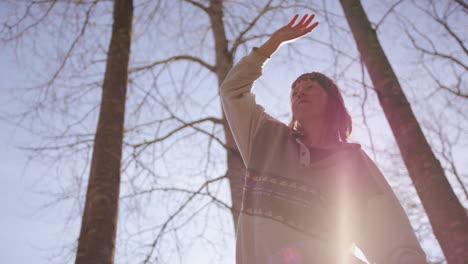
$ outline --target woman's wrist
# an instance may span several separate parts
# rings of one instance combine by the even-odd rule
[[[271,57],[272,54],[278,50],[278,49],[282,43],[282,41],[277,38],[273,36],[261,46],[257,49],[257,52],[267,57]]]

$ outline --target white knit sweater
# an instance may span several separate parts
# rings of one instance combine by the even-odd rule
[[[237,264],[292,263],[362,263],[348,251],[353,242],[361,249],[370,263],[387,264],[419,264],[426,263],[425,255],[416,238],[407,216],[391,188],[375,164],[361,148],[359,144],[351,143],[344,143],[333,149],[309,149],[298,139],[292,137],[289,127],[264,112],[264,108],[256,103],[255,96],[251,91],[255,80],[261,77],[264,63],[269,59],[254,50],[231,69],[220,89],[223,107],[235,140],[247,170],[241,211],[238,222],[236,254]],[[311,160],[311,156],[323,156],[316,160]]]

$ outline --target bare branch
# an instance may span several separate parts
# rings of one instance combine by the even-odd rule
[[[189,194],[193,194],[197,195],[210,197],[212,200],[220,204],[224,207],[232,211],[232,207],[220,200],[216,197],[208,190],[208,186],[206,186],[207,192],[195,191],[190,190],[181,188],[170,187],[164,188],[152,188],[145,190],[121,196],[120,200],[121,199],[125,199],[132,198],[139,195],[151,194],[151,193],[160,191],[163,192],[181,192]],[[220,179],[221,179],[225,177],[221,177]]]
[[[391,6],[390,8],[384,15],[377,23],[375,26],[374,30],[377,31],[379,26],[380,26],[388,15],[392,13],[395,8],[405,0],[400,0],[398,1]]]
[[[150,69],[158,65],[173,62],[175,61],[186,60],[190,61],[195,62],[206,68],[212,72],[216,72],[216,67],[211,65],[207,63],[201,59],[193,56],[187,55],[180,55],[178,56],[174,56],[169,58],[165,60],[153,62],[153,63],[148,65],[139,67],[132,68],[128,71],[131,73]]]
[[[467,4],[462,0],[455,0],[455,2],[456,2],[463,7],[465,12],[467,12],[468,10],[468,4]]]
[[[272,35],[270,34],[261,34],[259,35],[254,35],[247,38],[244,38],[239,41],[238,46],[241,46],[239,45],[244,44],[248,42],[249,41],[262,38],[269,37]]]
[[[221,146],[223,146],[227,149],[228,149],[227,145],[226,145],[218,138],[212,134],[204,130],[197,127],[193,126],[195,124],[190,123],[186,123],[182,120],[175,116],[173,117],[177,119],[177,120],[184,124],[184,126],[189,126],[198,131],[209,136],[211,138],[218,142]],[[217,123],[222,124],[222,120],[215,118],[209,118],[208,117],[209,121],[214,121],[212,122]]]
[[[441,19],[428,11],[427,10],[420,7],[417,7],[422,11],[426,13],[426,14],[432,18],[438,23],[444,27],[449,34],[450,35],[451,35],[464,51],[466,55],[467,54],[468,56],[468,51],[464,44],[463,45],[463,40],[461,40],[449,26],[446,22]]]
[[[196,128],[192,126],[194,125],[203,122],[210,121],[214,123],[221,124],[222,122],[220,119],[212,117],[208,117],[208,118],[201,119],[187,123],[186,123],[181,120],[177,118],[176,119],[184,123],[182,124],[185,124],[173,130],[166,135],[160,138],[155,139],[150,141],[146,141],[138,144],[129,144],[129,146],[136,148],[138,148],[144,145],[150,145],[155,143],[160,142],[168,138],[177,132],[183,130],[184,128],[191,127]],[[221,144],[224,145],[219,139],[218,139]]]
[[[72,148],[82,144],[85,144],[94,142],[94,139],[87,139],[83,140],[75,141],[72,143],[61,145],[57,145],[45,147],[19,147],[19,149],[26,150],[28,150],[38,152],[46,150],[57,150],[69,148]]]
[[[172,119],[174,118],[163,118],[165,119],[160,119],[148,122],[142,124],[136,125],[135,126],[130,128],[126,128],[125,131],[127,133],[134,130],[141,128],[143,128],[157,123],[161,123]]]
[[[361,82],[363,90],[364,97],[361,103],[361,108],[363,119],[364,126],[365,126],[367,131],[374,159],[377,159],[376,150],[373,137],[371,131],[367,118],[367,115],[365,109],[368,97],[367,90],[367,85],[365,79],[365,66],[363,61],[361,59],[360,63],[361,73]]]
[[[10,41],[17,38],[21,37],[24,34],[30,29],[36,26],[44,20],[51,11],[55,5],[57,1],[55,0],[52,3],[42,16],[33,23],[27,26],[22,30],[14,36],[2,40],[6,41]],[[4,27],[11,31],[11,29],[17,26],[29,16],[30,16],[30,11],[31,7],[35,4],[41,3],[45,3],[46,2],[34,1],[28,5],[24,14],[17,22],[11,25],[4,23]]]
[[[145,260],[144,259],[144,263],[148,263],[150,258],[154,251],[157,246],[159,240],[170,223],[178,214],[182,212],[182,211],[197,195],[201,193],[201,191],[209,185],[209,184],[223,179],[226,178],[226,175],[210,180],[207,181],[187,198],[187,200],[173,213],[163,225],[160,231],[151,245],[150,251]]]
[[[459,89],[461,81],[459,78],[459,83],[457,86],[457,90],[455,90],[441,83],[439,79],[434,76],[434,75],[427,66],[423,63],[423,67],[424,67],[426,71],[433,80],[434,81],[436,82],[439,88],[446,90],[451,93],[458,96],[463,98],[468,99],[468,94],[464,93]]]
[[[404,29],[406,34],[411,41],[414,47],[418,50],[426,54],[427,54],[443,58],[451,61],[459,65],[465,69],[466,70],[468,70],[468,66],[463,63],[459,60],[455,58],[452,56],[438,52],[437,50],[431,51],[424,48],[418,45],[416,40],[413,37],[408,31],[407,29]]]
[[[450,140],[444,131],[444,128],[446,128],[446,125],[439,121],[440,122],[428,122],[426,128],[434,132],[439,140],[441,149],[437,151],[443,157],[448,164],[452,173],[455,177],[459,184],[465,196],[465,199],[468,199],[468,192],[462,179],[458,171],[453,154],[453,146],[457,145],[459,136],[454,140]],[[440,118],[436,120],[443,120],[443,118]],[[458,130],[459,133],[462,130]]]
[[[209,8],[204,6],[200,3],[192,0],[182,0],[193,5],[201,9],[207,13],[209,13]]]
[[[256,24],[260,18],[264,15],[270,10],[270,6],[272,2],[272,0],[269,0],[262,10],[257,14],[257,15],[247,27],[247,28],[242,31],[234,41],[231,51],[232,54],[235,54],[236,51],[239,46],[242,42],[244,35],[248,33]]]
[[[68,50],[61,64],[50,80],[48,81],[48,85],[51,85],[60,73],[64,67],[70,56],[75,47],[79,40],[84,34],[86,30],[89,20],[91,11],[94,8],[98,1],[94,1],[90,7],[88,9],[85,14],[85,20],[79,34],[78,35],[74,40]]]
[[[468,51],[463,42],[451,29],[446,22],[439,19],[436,19],[436,21],[442,25],[447,31],[458,43],[463,50],[464,50],[465,54],[467,54],[468,56]]]

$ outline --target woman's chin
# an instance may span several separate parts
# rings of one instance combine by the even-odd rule
[[[306,113],[306,115],[294,115],[297,119],[299,123],[303,123],[305,121],[317,118],[323,117],[324,113],[321,112],[313,109],[310,109],[302,111],[302,113]]]

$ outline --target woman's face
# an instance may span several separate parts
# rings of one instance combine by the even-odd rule
[[[302,124],[311,118],[317,117],[321,117],[325,116],[328,99],[328,95],[324,88],[316,81],[312,81],[307,79],[308,80],[299,80],[293,88],[291,92],[291,101],[293,114],[296,120],[297,120]]]

